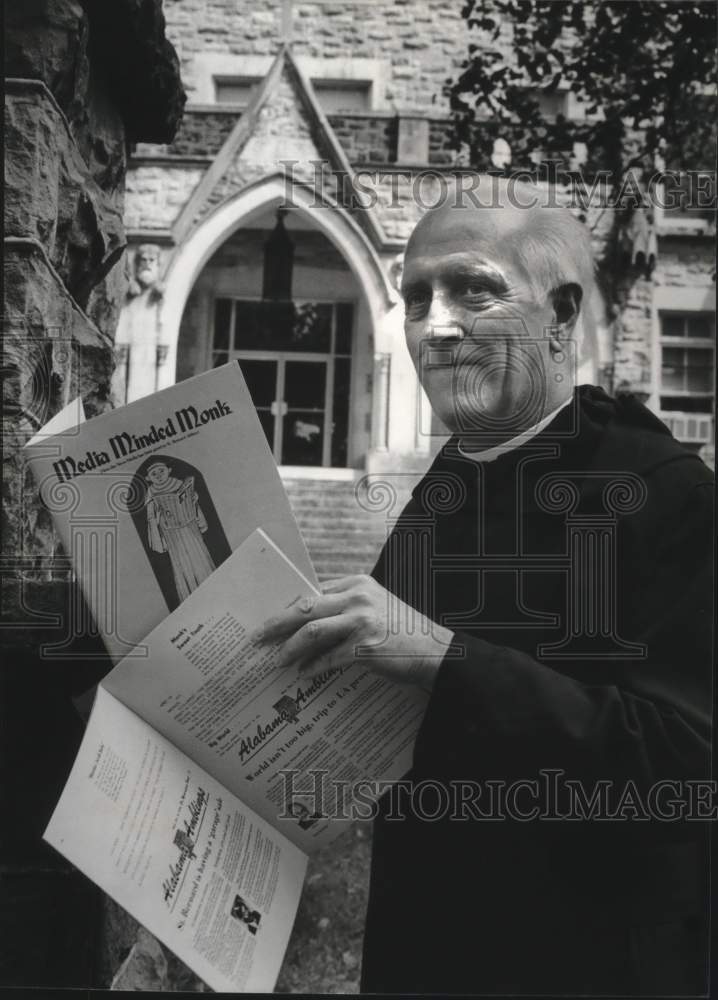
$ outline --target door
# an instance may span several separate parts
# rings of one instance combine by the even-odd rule
[[[324,466],[346,467],[348,458],[349,424],[351,388],[351,362],[354,310],[351,302],[290,302],[291,316],[277,313],[277,304],[256,300],[219,298],[215,300],[214,325],[210,363],[215,366],[236,358],[239,362],[276,462],[283,465]]]
[[[329,465],[331,429],[328,419],[327,404],[329,396],[328,360],[292,357],[287,359],[283,354],[257,356],[255,351],[251,355],[240,353],[238,359],[263,428],[277,463],[284,465]]]
[[[280,447],[281,465],[329,465],[324,448],[332,428],[327,426],[327,361],[291,359],[280,362],[284,369],[282,434]]]
[[[253,356],[239,359],[240,366],[269,444],[276,459],[277,454],[276,437],[279,430],[278,411],[276,403],[278,399],[278,361],[268,358],[257,359]]]

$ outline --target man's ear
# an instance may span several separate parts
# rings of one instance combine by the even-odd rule
[[[569,283],[557,287],[551,293],[555,322],[560,336],[566,337],[570,336],[577,322],[583,295],[581,286],[576,283]]]

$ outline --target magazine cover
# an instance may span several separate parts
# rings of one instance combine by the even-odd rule
[[[71,559],[96,625],[112,659],[145,654],[135,646],[191,593],[259,526],[263,529],[312,582],[316,579],[253,403],[238,364],[230,363],[52,436],[40,435],[26,449],[44,504],[52,516],[65,550]]]

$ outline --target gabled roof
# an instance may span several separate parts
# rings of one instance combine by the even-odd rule
[[[288,80],[295,109],[299,112],[306,126],[310,144],[316,152],[316,159],[326,162],[338,191],[351,195],[355,190],[353,169],[317,99],[314,89],[299,67],[288,44],[282,44],[268,72],[255,92],[248,106],[237,122],[176,220],[173,229],[174,241],[180,242],[207,211],[241,189],[243,157],[250,141],[261,127],[263,111],[281,99],[282,80]],[[395,243],[387,237],[371,208],[362,208],[349,196],[349,204],[343,205],[340,197],[335,203],[351,213],[376,249],[392,249]],[[288,135],[284,159],[307,162],[307,140],[297,144],[296,149],[303,156],[293,157],[292,137]],[[264,163],[267,172],[275,172],[281,162]],[[251,165],[255,175],[261,164],[254,161]],[[327,200],[327,191],[322,191],[322,199]]]

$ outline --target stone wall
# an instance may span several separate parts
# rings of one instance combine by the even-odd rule
[[[241,114],[235,109],[220,108],[214,109],[205,108],[186,111],[172,143],[160,146],[144,144],[138,145],[134,151],[135,158],[141,158],[143,154],[155,155],[164,154],[171,156],[192,158],[199,157],[214,157],[219,151]]]
[[[332,115],[327,118],[351,163],[396,163],[397,152],[398,118],[393,115],[360,115]]]
[[[665,286],[715,288],[715,280],[713,276],[715,271],[714,236],[710,234],[703,238],[664,237],[660,240],[655,275],[656,282]]]
[[[401,110],[434,108],[443,113],[448,107],[440,92],[446,78],[455,74],[466,54],[468,42],[466,24],[461,17],[461,2],[434,0],[339,0],[335,3],[294,2],[293,47],[296,55],[317,58],[367,58],[385,61],[387,68],[384,95],[388,107]],[[273,55],[281,32],[281,0],[258,4],[252,0],[167,0],[165,12],[169,34],[180,56],[183,80],[187,88],[190,101],[196,100],[197,86],[196,55],[205,52],[224,52],[236,55]]]
[[[206,170],[199,166],[152,163],[145,161],[135,166],[127,177],[127,204],[124,219],[127,230],[166,230],[171,227]]]
[[[644,278],[638,278],[632,285],[615,332],[614,340],[612,380],[614,390],[630,390],[649,395],[651,387],[651,364],[653,348],[652,300],[653,296],[653,282]]]
[[[133,159],[136,163],[154,158],[210,159],[216,156],[242,113],[239,109],[202,107],[188,110],[172,143],[162,145],[140,144],[133,150]],[[328,114],[327,119],[352,164],[397,164],[397,142],[400,117],[392,113],[372,113],[349,112],[340,114]],[[429,144],[427,161],[429,165],[446,166],[454,163],[457,156],[451,121],[447,118],[432,118],[429,122]]]
[[[97,646],[78,635],[73,659],[54,660],[40,648],[67,635],[70,604],[78,599],[68,579],[67,565],[22,459],[21,448],[28,438],[74,396],[82,395],[88,416],[107,408],[114,332],[125,282],[123,209],[127,146],[130,141],[166,142],[172,139],[184,102],[176,56],[165,36],[160,0],[32,0],[5,5],[5,199],[3,365],[5,377],[3,459],[3,663],[0,697],[0,781],[11,818],[0,833],[0,934],[3,944],[2,986],[92,986],[101,900],[99,893],[40,841],[71,763],[83,728],[70,697],[86,688],[108,667]]]

